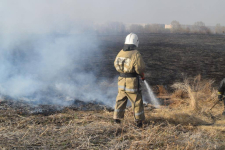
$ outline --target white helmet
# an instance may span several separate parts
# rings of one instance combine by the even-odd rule
[[[132,33],[130,33],[130,34],[126,36],[125,43],[126,44],[134,44],[137,48],[139,43],[138,36],[136,34]]]

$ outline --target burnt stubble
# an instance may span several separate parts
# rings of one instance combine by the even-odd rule
[[[141,53],[146,64],[146,80],[152,85],[170,85],[175,82],[180,82],[186,77],[193,77],[200,74],[203,78],[210,79],[214,79],[216,84],[224,77],[225,63],[223,58],[225,57],[225,35],[216,35],[182,34],[137,34],[140,41],[139,48],[138,48]],[[103,66],[100,71],[99,76],[104,77],[108,77],[112,78],[118,75],[113,65],[114,60],[119,51],[123,48],[123,45],[126,34],[120,35],[110,35],[98,36],[101,41],[100,49],[103,53],[105,59],[97,62]]]

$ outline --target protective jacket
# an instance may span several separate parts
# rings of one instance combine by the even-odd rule
[[[114,111],[114,119],[122,119],[124,116],[126,106],[128,98],[130,100],[134,111],[135,120],[145,120],[143,103],[139,82],[139,75],[143,73],[145,69],[145,64],[140,53],[137,51],[135,46],[125,44],[124,49],[119,52],[114,62],[114,65],[116,69],[120,74],[118,78],[118,94],[116,99],[116,103]],[[127,77],[126,76],[126,75],[132,75]],[[121,76],[124,75],[125,73],[125,76]]]
[[[121,50],[118,54],[114,62],[114,65],[116,69],[119,73],[130,73],[139,75],[143,73],[145,69],[145,64],[140,53],[136,50],[126,45],[125,46],[126,50]],[[137,93],[138,91],[139,86],[137,78],[129,78],[119,77],[118,80],[118,88],[121,90],[123,90],[130,93]]]

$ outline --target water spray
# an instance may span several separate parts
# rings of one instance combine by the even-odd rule
[[[152,90],[146,80],[143,81],[147,89],[149,97],[150,97],[151,101],[156,108],[159,108],[160,104],[158,100],[155,96]]]

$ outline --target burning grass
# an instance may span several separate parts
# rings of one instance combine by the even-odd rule
[[[12,107],[8,107],[5,109],[0,109],[0,148],[11,149],[15,148],[20,149],[225,149],[224,141],[225,133],[224,121],[221,115],[223,105],[218,104],[210,113],[209,109],[215,101],[215,91],[212,87],[212,82],[199,79],[189,79],[183,83],[175,84],[176,90],[182,91],[187,96],[183,97],[175,96],[176,92],[170,98],[171,103],[167,106],[162,106],[158,109],[148,104],[145,107],[146,120],[143,128],[139,129],[134,125],[132,109],[130,107],[126,109],[125,117],[120,125],[114,124],[112,118],[113,112],[107,109],[103,109],[88,111],[84,111],[68,107],[60,111],[49,115],[41,114],[34,114],[22,115]]]

